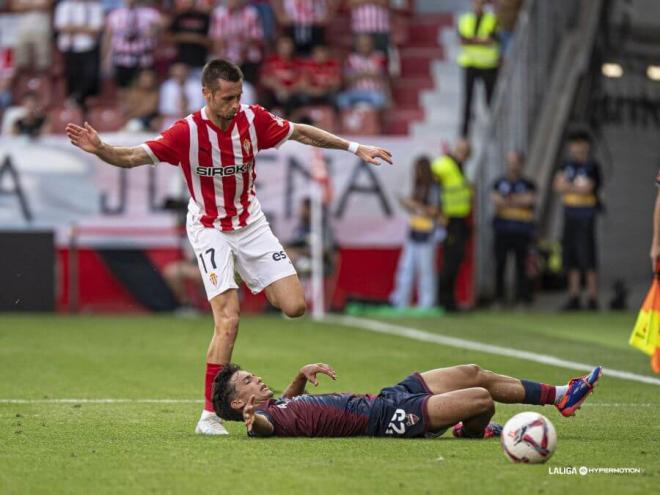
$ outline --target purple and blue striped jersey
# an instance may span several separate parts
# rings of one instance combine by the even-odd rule
[[[307,394],[288,399],[271,400],[257,406],[257,414],[264,414],[274,426],[274,436],[326,436],[334,437],[366,435],[370,413],[376,396],[370,395],[360,395],[348,393],[332,393],[334,394],[311,395]]]

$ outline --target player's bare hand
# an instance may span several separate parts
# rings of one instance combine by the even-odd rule
[[[355,154],[365,162],[374,165],[381,165],[381,160],[391,164],[393,163],[392,154],[387,150],[383,148],[373,146],[359,145],[359,146]]]
[[[243,416],[244,422],[248,432],[252,431],[255,419],[256,410],[255,405],[256,396],[252,394],[243,410]]]
[[[67,124],[65,130],[67,135],[71,142],[71,143],[89,153],[96,153],[101,146],[102,142],[98,135],[97,131],[87,122],[85,122],[83,127],[77,125],[72,123]]]
[[[310,382],[315,386],[318,386],[317,374],[320,373],[324,374],[328,376],[333,380],[336,380],[336,373],[334,369],[330,366],[324,363],[315,363],[313,364],[309,364],[300,369],[300,373]]]

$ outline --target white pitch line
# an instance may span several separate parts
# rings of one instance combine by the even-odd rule
[[[348,316],[328,316],[325,321],[379,333],[398,336],[424,342],[428,342],[452,347],[511,357],[549,365],[561,368],[590,371],[596,366],[567,360],[548,355],[497,346],[433,333],[413,328],[367,319]],[[606,376],[655,385],[660,385],[660,379],[626,371],[609,368],[602,368]]]
[[[0,399],[0,404],[112,404],[116,403],[123,404],[182,404],[201,403],[205,401],[201,400],[190,400],[168,399],[113,399],[109,398],[91,399],[61,398],[63,399]]]

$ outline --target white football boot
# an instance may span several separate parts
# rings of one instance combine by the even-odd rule
[[[223,424],[222,419],[213,412],[203,410],[201,416],[195,429],[195,433],[205,435],[228,435],[229,433]]]

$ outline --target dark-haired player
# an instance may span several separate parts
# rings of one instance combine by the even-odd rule
[[[191,195],[187,219],[187,233],[197,259],[214,317],[214,333],[207,352],[204,408],[196,429],[197,433],[216,435],[228,433],[213,411],[211,388],[215,375],[230,361],[239,326],[239,298],[234,273],[234,267],[253,293],[264,291],[268,300],[289,317],[301,316],[306,308],[304,293],[295,271],[280,242],[273,234],[256,197],[255,184],[255,158],[259,151],[279,146],[289,139],[317,147],[350,151],[367,163],[392,162],[391,154],[386,149],[350,142],[313,126],[293,123],[275,116],[258,105],[241,105],[243,75],[237,66],[225,60],[217,59],[207,63],[202,72],[202,92],[207,105],[175,123],[155,139],[135,147],[116,147],[101,141],[96,131],[87,122],[83,127],[67,124],[66,132],[73,144],[115,166],[123,168],[166,162],[180,167]]]
[[[384,388],[376,395],[367,394],[335,393],[318,395],[306,394],[305,387],[308,381],[316,386],[319,372],[336,380],[336,372],[328,364],[318,363],[304,366],[283,393],[280,399],[274,400],[272,391],[259,377],[233,364],[227,365],[214,381],[214,406],[218,415],[226,420],[244,421],[250,436],[284,436],[333,437],[352,436],[418,437],[439,435],[452,426],[454,437],[485,438],[500,435],[502,426],[489,422],[495,412],[494,402],[543,405],[554,404],[563,416],[572,416],[593,389],[602,372],[601,366],[594,368],[588,375],[570,380],[566,386],[554,386],[500,375],[471,364],[438,369],[410,375],[395,386]]]

